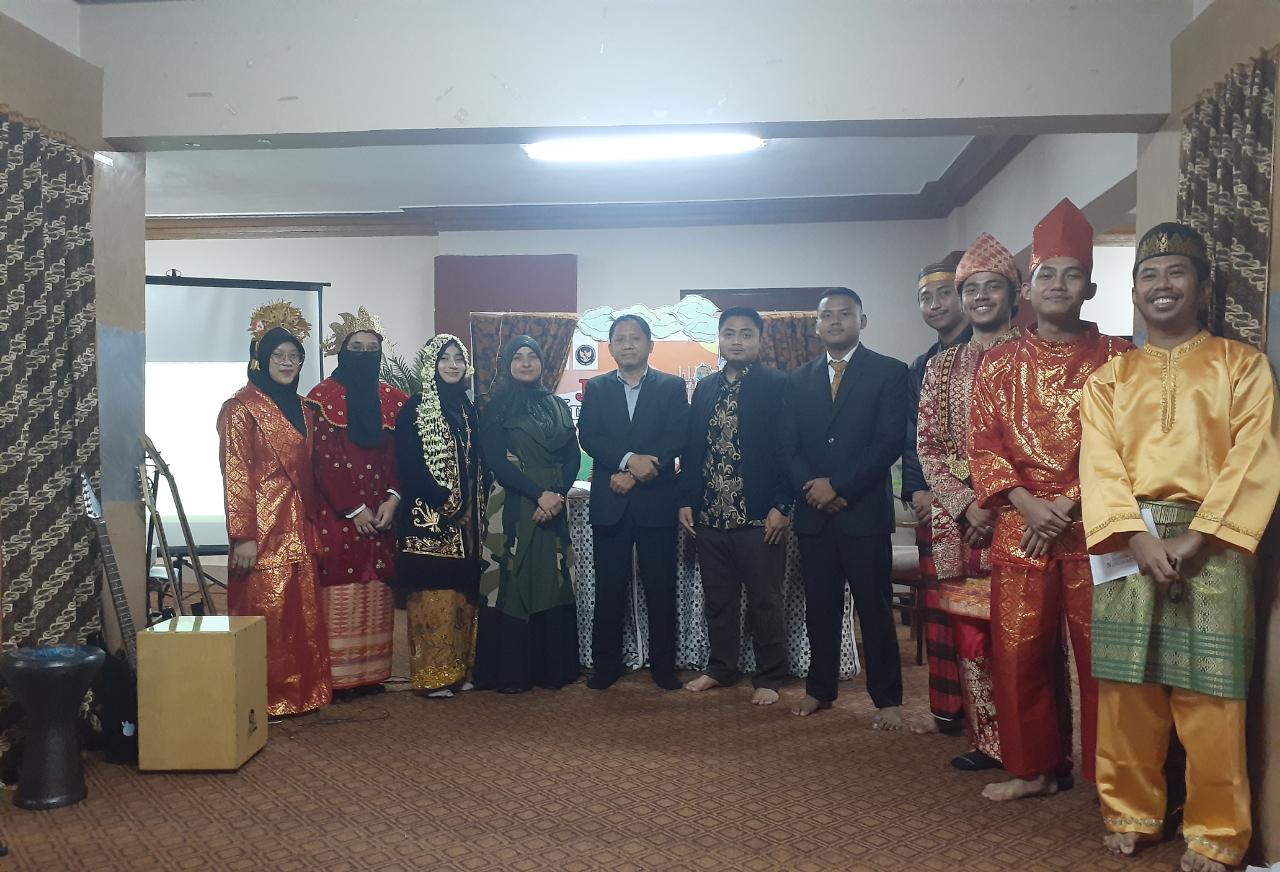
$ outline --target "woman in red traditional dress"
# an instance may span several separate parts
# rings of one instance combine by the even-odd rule
[[[320,592],[326,621],[334,698],[345,699],[382,690],[382,682],[391,676],[394,605],[390,582],[394,574],[395,536],[392,528],[400,496],[397,487],[394,432],[396,419],[408,395],[380,382],[383,328],[362,306],[355,315],[343,312],[323,350],[338,357],[338,367],[307,395],[319,405],[314,454],[314,473],[319,492]]]
[[[318,595],[315,556],[317,550],[312,521],[315,499],[311,455],[317,417],[315,405],[296,394],[304,353],[302,342],[311,330],[298,309],[282,301],[262,307],[252,315],[249,382],[222,406],[218,419],[229,545],[228,606],[229,614],[263,616],[267,623],[267,672],[269,713],[274,716],[300,714],[331,702],[328,648]]]

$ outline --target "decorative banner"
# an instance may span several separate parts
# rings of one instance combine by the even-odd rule
[[[713,344],[717,341],[719,308],[709,299],[696,295],[684,297],[677,305],[654,308],[640,305],[617,309],[605,306],[589,309],[582,314],[578,324],[578,332],[587,337],[600,341],[607,341],[610,326],[617,317],[626,314],[639,315],[649,323],[654,339],[666,339],[681,333],[690,340],[705,344]]]

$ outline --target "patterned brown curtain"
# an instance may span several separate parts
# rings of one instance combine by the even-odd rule
[[[791,370],[819,356],[822,351],[822,346],[815,333],[815,316],[813,312],[767,312],[762,314],[764,325],[762,336],[761,359],[764,363],[782,370]]]
[[[4,647],[85,641],[99,626],[98,553],[95,535],[80,506],[77,473],[84,468],[97,478],[99,445],[94,268],[90,224],[93,160],[70,145],[59,141],[0,107],[0,202],[5,206],[0,212],[0,525],[3,589],[0,623]],[[0,695],[0,757],[9,749],[16,719],[15,709]]]
[[[1213,292],[1208,311],[1208,330],[1264,349],[1267,331],[1268,266],[1270,258],[1273,139],[1276,63],[1266,54],[1240,67],[1192,106],[1184,121],[1181,144],[1178,216],[1204,235],[1214,269]]]
[[[578,315],[559,313],[471,313],[472,358],[475,371],[474,386],[476,396],[481,397],[487,394],[496,376],[496,370],[501,349],[515,336],[529,335],[542,347],[547,363],[542,380],[550,390],[555,391],[566,368]]]

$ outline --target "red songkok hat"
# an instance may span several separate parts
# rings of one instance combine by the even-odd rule
[[[975,240],[965,252],[956,269],[956,286],[958,290],[969,277],[978,272],[992,272],[1006,277],[1014,286],[1021,285],[1021,276],[1010,251],[992,236],[984,232]]]
[[[1070,257],[1076,259],[1088,270],[1092,269],[1093,229],[1084,215],[1069,199],[1063,198],[1033,229],[1029,272],[1033,273],[1044,260],[1056,257]]]

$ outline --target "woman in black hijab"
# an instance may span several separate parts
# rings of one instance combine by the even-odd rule
[[[383,329],[376,319],[362,306],[355,315],[343,312],[323,350],[338,358],[339,366],[307,395],[319,404],[321,413],[316,425],[314,472],[320,494],[318,523],[321,549],[320,584],[328,633],[335,700],[380,692],[392,669],[394,622],[394,596],[389,586],[394,570],[395,538],[392,528],[400,499],[392,430],[408,395],[378,381],[382,358]]]
[[[457,337],[443,333],[430,340],[423,353],[422,391],[411,398],[397,418],[395,434],[397,464],[403,501],[397,515],[396,587],[406,591],[412,689],[432,698],[451,698],[456,690],[468,690],[474,664],[484,513],[489,482],[480,460],[477,414],[467,394],[471,371],[466,349]]]
[[[504,348],[490,401],[482,412],[479,443],[486,463],[506,492],[502,515],[503,546],[499,561],[499,579],[495,606],[481,610],[476,676],[478,684],[511,694],[536,686],[557,689],[580,676],[574,591],[570,572],[573,560],[564,498],[579,472],[581,456],[570,410],[543,384],[544,358],[540,347],[530,336],[517,336]]]
[[[250,348],[249,381],[224,404],[217,418],[229,548],[227,602],[228,614],[266,618],[268,712],[273,716],[298,714],[329,703],[331,695],[330,667],[324,621],[317,591],[316,540],[313,520],[316,506],[312,459],[318,413],[314,404],[297,396],[297,384],[305,356],[301,342],[311,329],[295,306],[281,302],[259,308],[250,319],[256,338]]]
[[[301,400],[297,392],[302,366],[305,361],[305,349],[295,336],[283,327],[275,327],[265,333],[261,340],[251,341],[251,362],[248,368],[248,380],[271,400],[290,423],[303,435],[308,435]],[[273,356],[279,359],[277,367],[272,368]],[[276,353],[283,346],[285,350]]]

